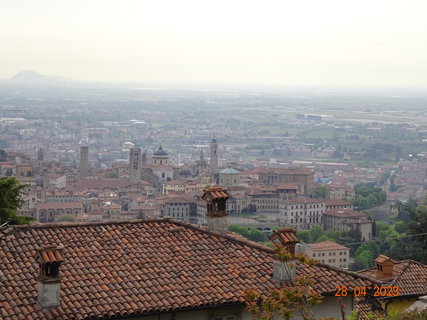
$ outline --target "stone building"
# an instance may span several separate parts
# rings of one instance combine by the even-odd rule
[[[83,206],[81,201],[76,201],[72,202],[59,202],[37,203],[36,208],[34,219],[35,218],[40,222],[54,222],[56,217],[63,214],[67,214],[75,216],[75,217],[83,212]]]
[[[310,229],[315,225],[321,226],[323,222],[322,218],[325,211],[325,198],[295,198],[290,200],[285,200],[279,204],[279,221],[280,225],[288,226],[302,230],[306,230]]]
[[[319,262],[338,268],[343,269],[348,269],[350,262],[350,248],[331,241],[324,241],[316,243],[308,244],[304,244],[305,250],[305,254]]]
[[[373,223],[371,219],[370,221],[366,213],[353,211],[349,209],[337,209],[335,210],[329,210],[324,213],[324,219],[323,221],[325,230],[329,230],[344,231],[348,232],[352,229],[356,229],[360,232],[362,241],[368,241],[372,239],[372,227]]]
[[[221,170],[218,175],[218,181],[219,185],[223,186],[228,187],[236,186],[240,184],[240,172],[234,168],[228,167],[228,168]]]
[[[270,184],[275,185],[285,183],[289,183],[298,184],[303,186],[302,192],[307,195],[312,195],[315,189],[314,178],[314,172],[310,169],[302,167],[292,168],[289,169],[285,168],[269,168],[259,167],[242,173],[240,177],[247,177],[259,182],[266,184]]]

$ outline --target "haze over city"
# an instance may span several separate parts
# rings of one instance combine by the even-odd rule
[[[2,41],[0,78],[6,79],[23,70],[34,70],[43,74],[61,76],[82,81],[165,83],[183,84],[304,86],[423,87],[427,86],[427,23],[425,17],[427,6],[426,1],[341,1],[337,0],[315,1],[220,1],[211,2],[190,0],[178,1],[24,1],[2,1],[0,13],[0,36]]]
[[[161,320],[427,320],[427,26],[425,1],[196,1],[192,0],[174,1],[0,1],[0,320],[31,320]]]

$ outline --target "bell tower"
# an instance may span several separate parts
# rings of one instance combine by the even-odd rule
[[[214,136],[210,144],[210,162],[209,169],[211,174],[213,174],[217,172],[218,168],[218,144],[216,139],[214,134]]]
[[[140,181],[141,177],[141,170],[140,166],[141,162],[141,152],[140,148],[131,148],[130,150],[129,165],[129,178],[131,183],[137,183]]]
[[[88,162],[89,156],[88,151],[88,146],[81,146],[80,151],[80,178],[86,178],[88,175]]]

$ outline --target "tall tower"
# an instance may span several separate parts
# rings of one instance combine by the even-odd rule
[[[210,171],[211,174],[216,173],[218,169],[218,144],[214,134],[214,136],[210,145],[210,163],[209,167]]]
[[[147,154],[146,150],[145,150],[142,155],[142,157],[141,162],[143,166],[147,165]]]
[[[88,146],[81,146],[80,151],[80,178],[84,178],[88,176],[88,165],[89,159],[88,150]]]
[[[44,156],[43,149],[41,148],[39,148],[37,154],[37,159],[38,161],[42,161],[44,160]]]
[[[140,148],[131,148],[130,150],[129,165],[130,165],[129,172],[129,178],[131,183],[137,183],[140,181],[141,177],[141,152]]]

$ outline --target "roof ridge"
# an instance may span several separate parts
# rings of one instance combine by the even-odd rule
[[[370,276],[363,275],[353,271],[345,270],[339,268],[334,266],[325,264],[323,263],[318,262],[314,265],[318,266],[333,270],[337,272],[344,273],[350,275],[354,278],[361,278],[368,281],[378,283],[378,284],[382,282],[376,279],[368,277]]]
[[[268,253],[274,253],[273,249],[257,243],[241,236],[236,234],[236,237],[233,232],[222,232],[210,230],[205,226],[190,223],[178,220],[171,218],[164,218],[164,220],[175,224],[184,226],[190,229],[203,232],[210,235],[214,235],[220,237],[243,244],[247,245],[256,249],[262,250]]]
[[[133,223],[154,222],[158,221],[159,223],[168,219],[162,218],[147,218],[145,219],[135,219],[120,221],[112,221],[90,222],[74,222],[40,223],[35,224],[13,225],[9,225],[9,227],[19,230],[24,229],[48,229],[62,227],[75,227],[90,226],[111,225],[115,225]]]
[[[232,232],[228,233],[213,231],[204,226],[190,223],[170,218],[149,218],[145,219],[135,219],[123,221],[94,222],[80,222],[50,223],[27,225],[12,225],[8,227],[14,230],[33,229],[47,229],[79,227],[86,227],[110,225],[117,225],[152,222],[167,222],[186,227],[193,230],[220,237],[243,244],[268,253],[274,253],[273,249],[244,238],[239,236],[234,236]],[[3,232],[0,228],[0,233]]]
[[[395,274],[397,275],[393,277],[393,279],[392,283],[396,283],[400,278],[401,277],[405,274],[406,271],[412,263],[412,262],[416,262],[414,260],[408,259],[409,260],[405,260],[397,262],[397,263],[394,260],[395,264],[400,263],[404,263],[405,264],[399,273]]]

